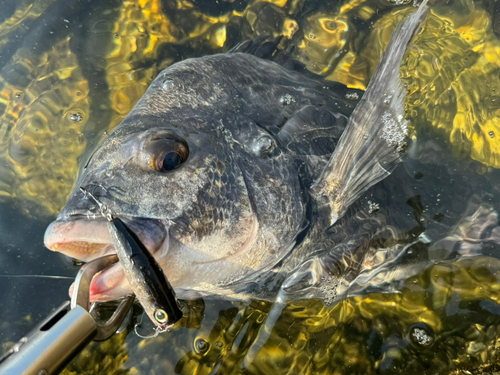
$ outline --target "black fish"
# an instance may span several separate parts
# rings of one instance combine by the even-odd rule
[[[331,299],[331,294],[346,287],[359,271],[365,254],[352,244],[364,237],[354,232],[345,244],[331,239],[331,227],[366,189],[390,174],[400,159],[406,135],[404,104],[406,91],[399,78],[399,67],[408,44],[419,29],[427,13],[424,2],[408,20],[397,28],[367,89],[359,102],[360,92],[303,72],[288,59],[282,59],[282,64],[256,57],[270,54],[272,44],[244,43],[228,53],[181,61],[161,72],[132,111],[93,154],[65,208],[46,231],[45,246],[76,258],[89,260],[114,251],[104,219],[99,217],[97,204],[81,193],[79,187],[92,192],[137,235],[160,264],[181,299],[205,296],[240,299],[252,297],[269,298],[281,287],[292,297],[319,297]],[[99,301],[114,299],[131,292],[120,265],[115,265],[94,278],[91,288],[92,298]],[[311,293],[303,290],[327,276],[331,289],[317,288]],[[304,274],[312,275],[312,279],[304,283]]]

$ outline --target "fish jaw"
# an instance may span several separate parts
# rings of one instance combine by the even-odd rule
[[[106,302],[116,300],[126,295],[129,295],[134,293],[127,280],[119,263],[115,263],[115,264],[105,269],[94,276],[89,287],[89,296],[90,302]],[[69,296],[72,297],[74,290],[74,282],[69,289]]]
[[[46,247],[51,250],[60,252],[68,256],[87,262],[107,255],[117,254],[107,227],[107,222],[104,218],[88,219],[80,215],[60,218],[50,224],[45,233],[44,241]],[[90,302],[103,302],[115,300],[133,292],[126,278],[120,263],[116,263],[94,276],[90,286]],[[136,218],[130,218],[125,220],[139,237],[148,250],[153,254],[163,255],[166,250],[166,228],[156,220],[152,220]],[[72,285],[69,292],[71,296],[74,286]]]
[[[105,219],[86,220],[75,217],[76,218],[59,219],[51,223],[46,230],[44,238],[44,244],[49,250],[60,252],[73,258],[85,261],[89,261],[111,254],[115,253],[111,238],[107,229]]]

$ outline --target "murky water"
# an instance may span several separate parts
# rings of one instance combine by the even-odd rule
[[[73,374],[171,373],[188,374],[414,374],[489,373],[500,370],[500,232],[497,212],[500,208],[500,94],[500,3],[493,1],[434,1],[425,28],[407,54],[401,70],[410,92],[406,108],[412,124],[413,143],[395,174],[366,193],[357,204],[380,209],[391,229],[377,234],[370,242],[376,256],[383,256],[383,249],[400,244],[407,245],[408,266],[379,273],[378,289],[360,285],[364,292],[329,307],[318,301],[289,302],[274,322],[267,318],[274,306],[267,302],[189,301],[189,313],[172,331],[153,339],[142,339],[133,332],[134,323],[142,314],[138,305],[126,331],[103,344],[91,344],[66,370]],[[348,1],[277,0],[267,1],[137,0],[85,1],[69,0],[9,1],[0,2],[0,344],[4,350],[67,298],[67,290],[79,267],[68,260],[43,248],[43,230],[66,202],[83,163],[98,144],[127,114],[160,70],[182,59],[225,51],[240,41],[263,35],[286,35],[296,46],[295,57],[316,73],[356,88],[365,88],[398,21],[413,10],[409,1],[360,0]]]

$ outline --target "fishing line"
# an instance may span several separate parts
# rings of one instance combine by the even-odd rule
[[[5,275],[0,275],[0,277],[7,278],[39,278],[58,279],[64,279],[73,280],[74,278],[75,277],[63,276],[43,275],[28,275],[30,274],[24,275],[12,275],[6,274],[8,275],[3,274]]]

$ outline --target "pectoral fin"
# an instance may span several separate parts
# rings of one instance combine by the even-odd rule
[[[405,109],[406,90],[400,79],[399,67],[407,47],[414,35],[418,33],[428,11],[425,6],[428,0],[424,0],[416,12],[412,14],[404,24],[399,24],[392,36],[388,46],[361,100],[356,107],[340,140],[326,167],[312,188],[312,192],[331,207],[331,224],[335,223],[346,211],[349,206],[366,190],[389,175],[394,169],[399,161],[407,133],[407,124],[404,119]]]

